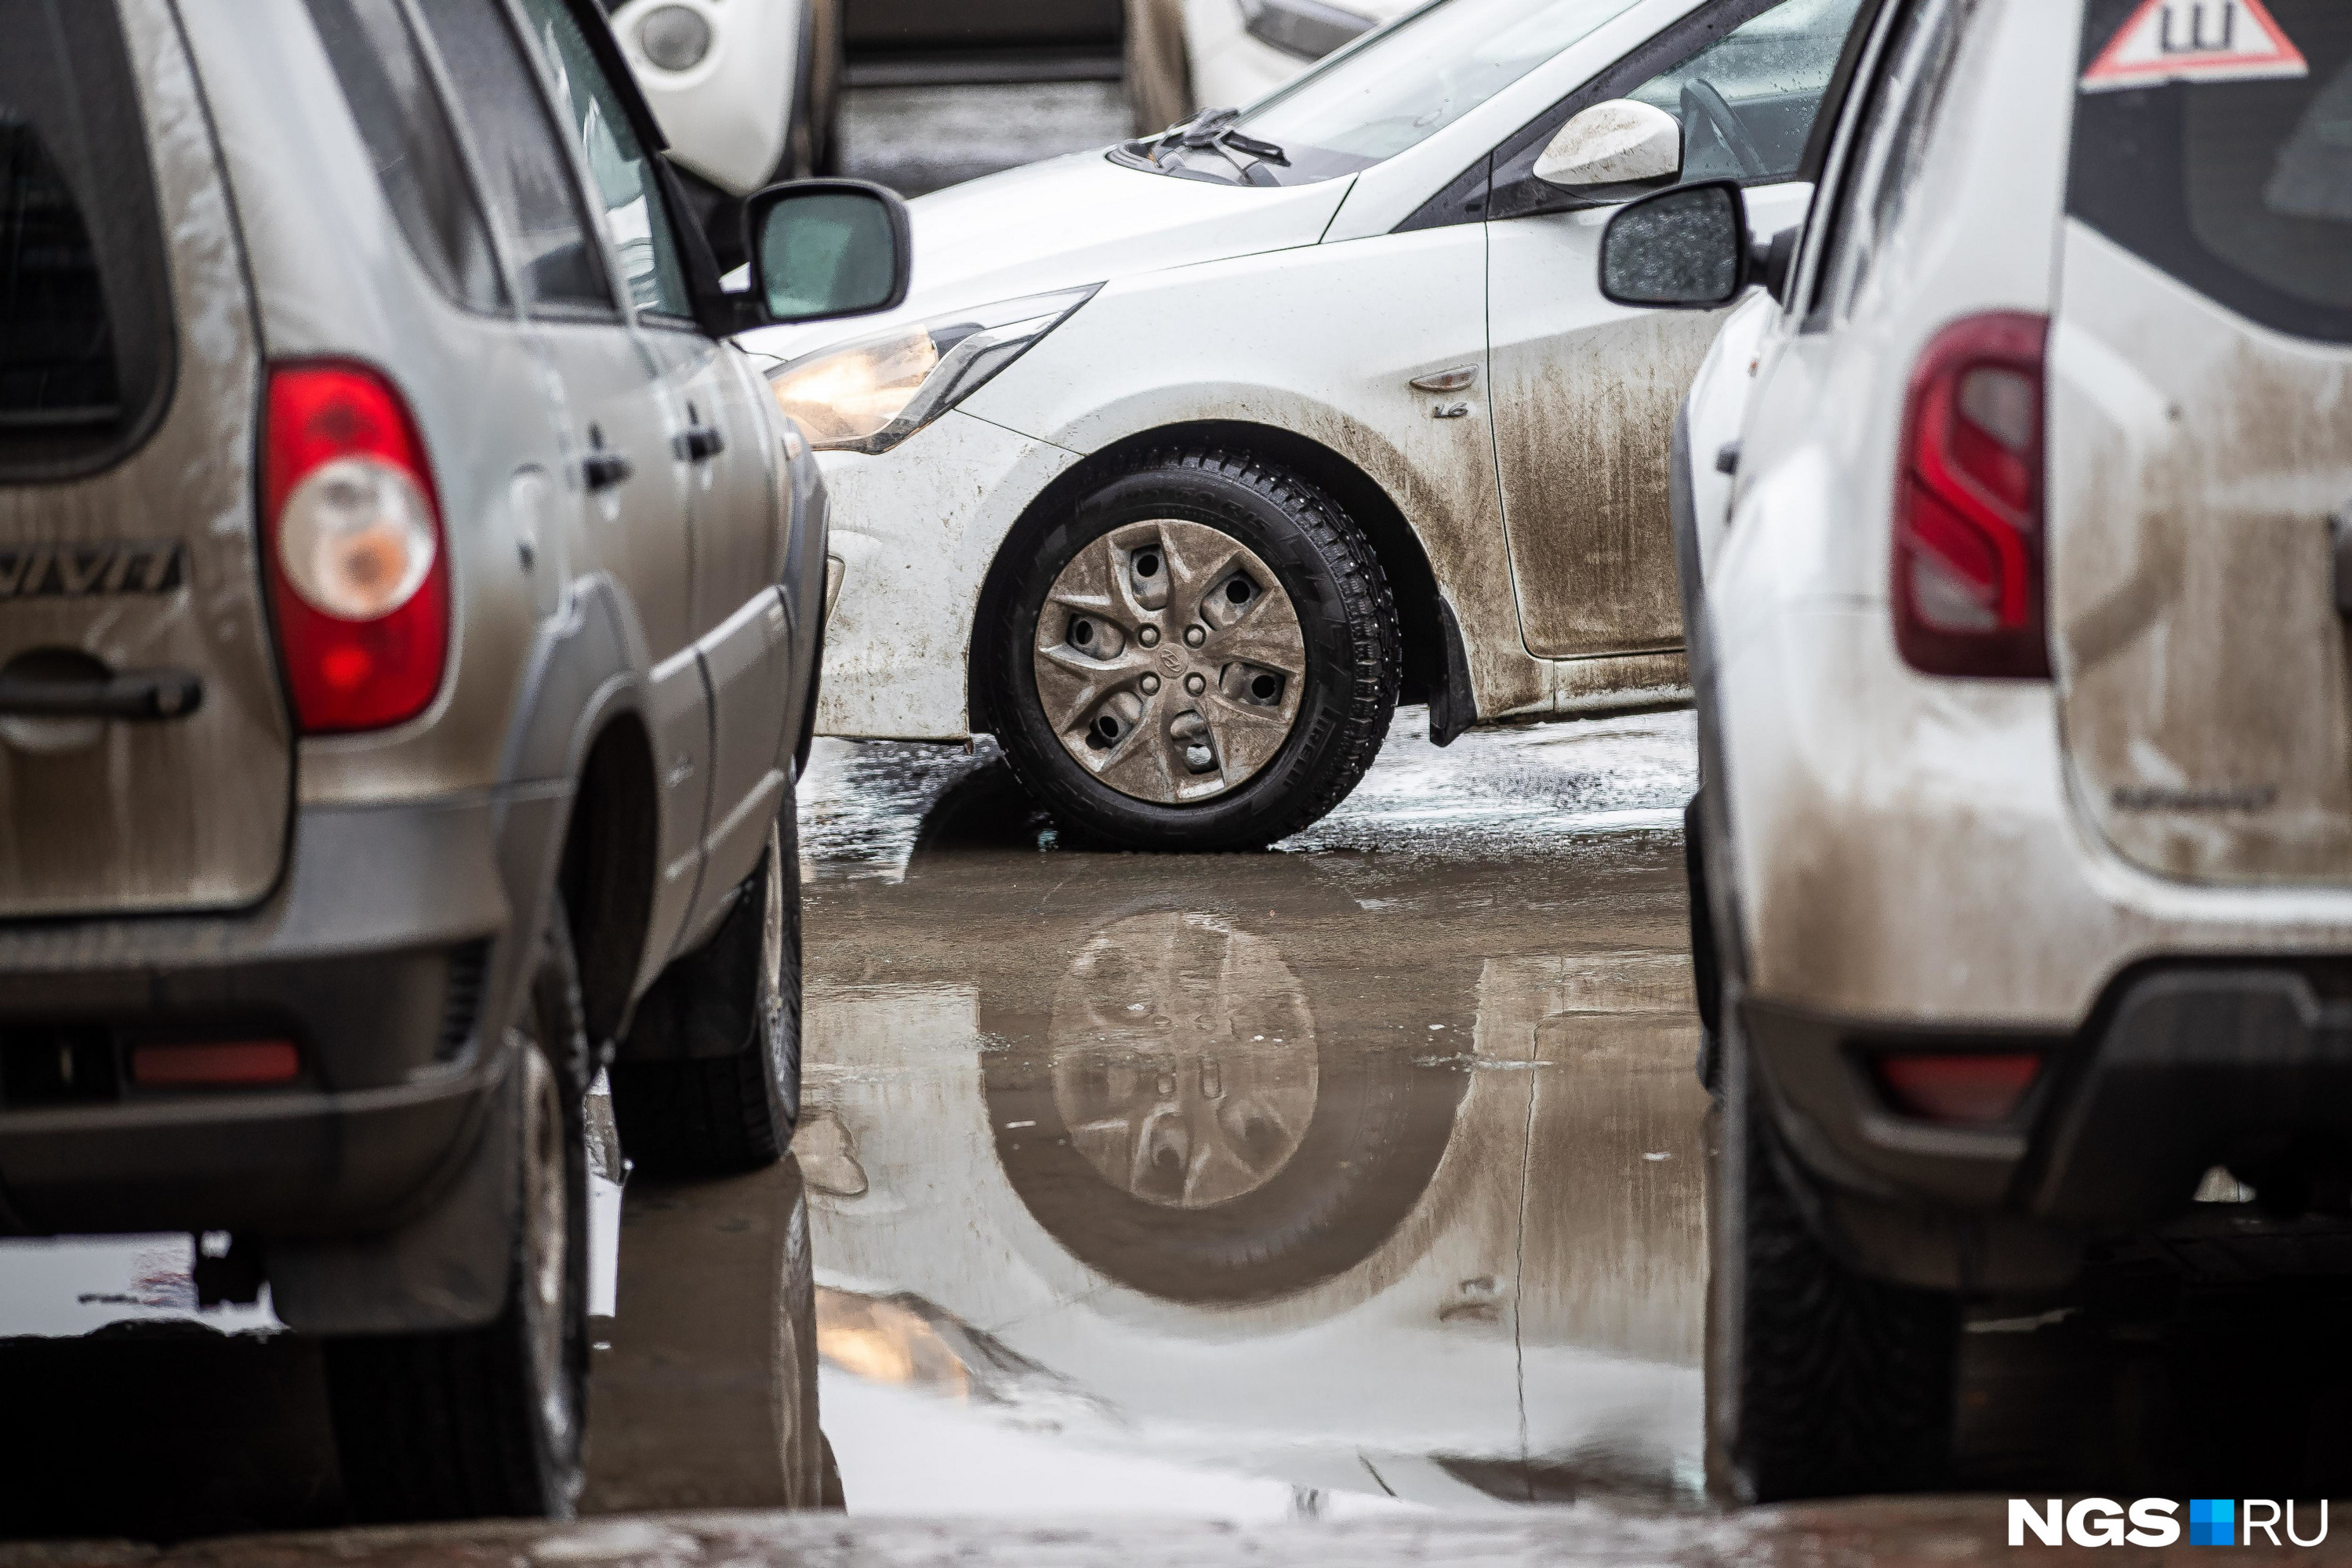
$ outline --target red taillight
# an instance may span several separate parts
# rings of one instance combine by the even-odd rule
[[[1952,1054],[1889,1054],[1878,1058],[1875,1066],[1880,1088],[1890,1106],[1905,1114],[1943,1123],[1969,1126],[1991,1126],[2004,1121],[2014,1112],[2042,1069],[2043,1058],[2036,1052]]]
[[[299,727],[309,734],[378,729],[414,718],[430,704],[442,683],[448,632],[449,601],[446,552],[433,477],[413,419],[398,394],[380,373],[349,363],[280,366],[270,375],[264,468],[265,554],[285,671]]]
[[[1928,674],[2043,679],[2050,676],[2044,614],[2043,459],[2045,318],[1998,312],[1971,318],[1947,328],[1930,343],[1913,375],[1895,515],[1892,588],[1896,642],[1907,664]]]
[[[256,1086],[290,1082],[299,1075],[300,1060],[297,1046],[282,1039],[136,1046],[131,1052],[131,1077],[136,1085],[152,1088],[188,1088]]]

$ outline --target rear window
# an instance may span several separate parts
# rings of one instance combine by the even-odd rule
[[[2069,205],[2071,213],[2138,256],[2225,306],[2273,329],[2309,338],[2352,343],[2352,6],[2344,0],[2267,0],[2266,10],[2286,44],[2264,37],[2252,7],[2226,0],[2201,8],[2210,42],[2226,19],[2235,55],[2202,62],[2192,53],[2172,57],[2193,78],[2108,89],[2098,84],[2121,74],[2101,62],[2135,61],[2149,50],[2120,51],[2117,41],[2137,20],[2144,0],[2089,0],[2081,67],[2084,78],[2071,163]],[[2231,61],[2237,70],[2278,73],[2231,80]]]
[[[138,443],[159,417],[170,382],[171,312],[138,95],[114,6],[85,0],[0,0],[0,470],[14,478],[51,477],[103,467]]]

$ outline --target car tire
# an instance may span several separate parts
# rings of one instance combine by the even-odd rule
[[[1715,1489],[1741,1503],[1929,1490],[1942,1484],[1949,1468],[1960,1318],[1957,1297],[1885,1284],[1854,1272],[1824,1245],[1803,1212],[1794,1173],[1762,1101],[1733,1006],[1721,1013],[1723,1096],[1711,1118],[1719,1141],[1710,1194],[1708,1468]]]
[[[1402,677],[1401,640],[1392,593],[1365,533],[1327,493],[1297,474],[1240,451],[1200,447],[1148,451],[1126,460],[1067,511],[1007,545],[1008,570],[992,586],[977,644],[982,704],[1008,761],[1027,789],[1064,826],[1086,838],[1133,849],[1207,851],[1256,848],[1301,830],[1332,810],[1361,781],[1387,734]],[[1271,575],[1238,615],[1295,615],[1298,672],[1275,678],[1278,703],[1294,709],[1287,731],[1255,771],[1227,785],[1224,733],[1204,748],[1218,773],[1213,798],[1172,798],[1190,784],[1162,758],[1166,795],[1148,799],[1104,782],[1047,712],[1041,693],[1041,618],[1046,639],[1079,637],[1044,616],[1049,600],[1097,558],[1139,573],[1150,552],[1133,541],[1164,527],[1175,538],[1243,546],[1234,576]],[[1154,697],[1135,699],[1140,717],[1118,745],[1175,747],[1192,690],[1195,715],[1215,710],[1226,723],[1239,711],[1213,667],[1230,626],[1215,626],[1198,648],[1199,668],[1183,674],[1175,621],[1206,621],[1223,580],[1198,587],[1196,617],[1173,595],[1154,614],[1171,622],[1164,644],[1158,626],[1117,634]],[[1198,677],[1220,680],[1216,695],[1180,684]],[[1169,548],[1171,581],[1180,568]]]
[[[591,1053],[568,927],[559,908],[542,941],[515,1039],[504,1108],[515,1121],[520,1215],[505,1310],[490,1324],[473,1330],[331,1339],[321,1348],[348,1506],[361,1522],[403,1522],[491,1517],[569,1518],[580,1490],[587,1389],[588,1184],[584,1116]]]
[[[795,803],[789,789],[760,866],[745,884],[719,931],[702,949],[674,963],[640,1004],[633,1032],[658,1030],[671,1035],[659,1058],[616,1060],[608,1079],[623,1152],[637,1172],[658,1176],[709,1177],[749,1173],[773,1164],[789,1147],[799,1112],[802,1050],[801,895]]]

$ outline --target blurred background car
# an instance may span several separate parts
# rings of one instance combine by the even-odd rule
[[[771,184],[836,172],[839,158],[838,119],[844,77],[841,0],[603,0],[627,59],[670,144],[670,153],[722,268],[743,262],[742,199]]]
[[[1326,0],[1181,0],[1184,66],[1190,75],[1190,103],[1158,123],[1165,125],[1199,108],[1246,106],[1376,26],[1426,5],[1429,0],[1349,0],[1343,5]],[[1165,92],[1168,86],[1163,76],[1151,79],[1150,91]]]
[[[974,5],[968,0],[839,0],[845,5],[848,47],[861,83],[915,85],[940,82],[1092,79],[1118,77],[1124,25],[1122,0],[1023,0],[1011,4]]]

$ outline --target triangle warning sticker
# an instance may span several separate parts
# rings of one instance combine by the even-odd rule
[[[2146,0],[2089,68],[2079,85],[2084,91],[2111,90],[2171,82],[2221,82],[2308,76],[2307,61],[2260,0]]]

